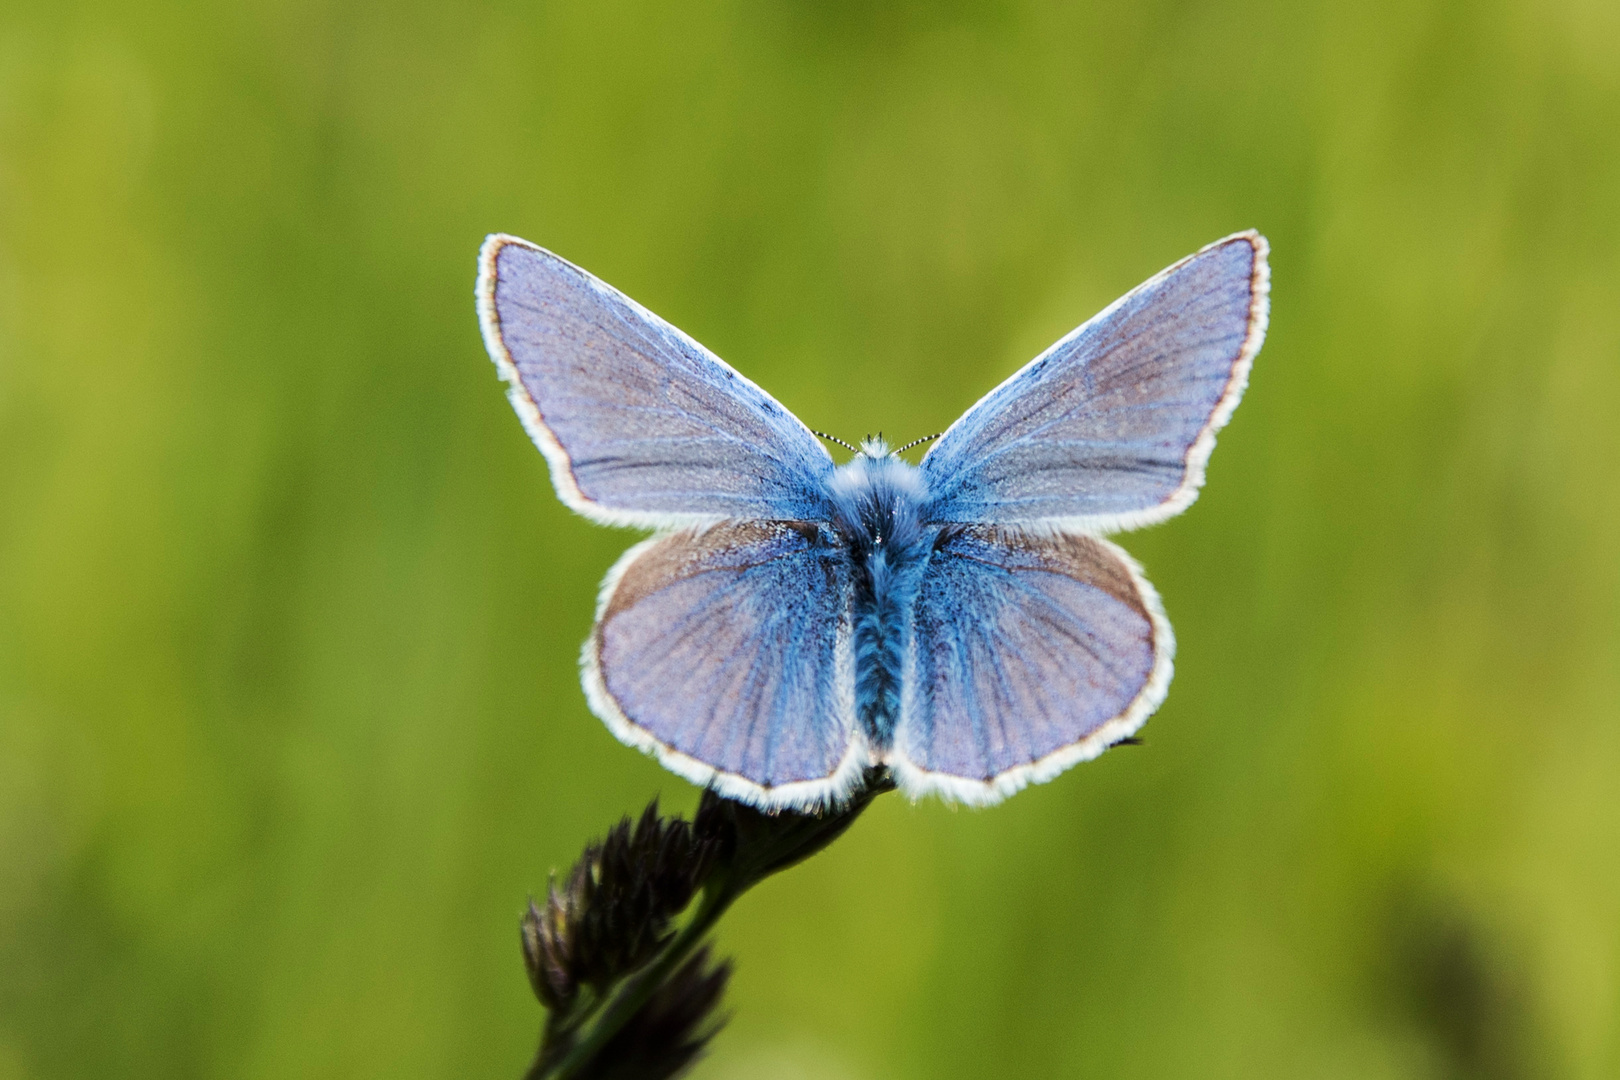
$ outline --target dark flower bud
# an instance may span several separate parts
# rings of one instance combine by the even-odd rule
[[[666,1080],[686,1071],[722,1024],[713,1015],[732,971],[726,962],[709,967],[709,949],[699,942],[734,899],[760,880],[817,853],[843,834],[876,796],[895,787],[886,769],[872,769],[845,802],[816,811],[764,811],[705,791],[693,822],[659,817],[656,799],[633,825],[628,817],[587,847],[560,887],[553,878],[543,907],[531,900],[520,926],[525,965],[534,993],[550,1012],[540,1048],[527,1076],[601,1080]],[[677,934],[673,923],[701,891],[704,899]]]
[[[645,964],[671,941],[670,921],[688,906],[710,871],[717,845],[712,838],[699,838],[685,820],[659,818],[656,799],[633,826],[628,817],[615,826],[601,842],[589,844],[560,889],[553,880],[543,910],[531,902],[520,928],[530,981],[538,998],[552,1011],[567,1011],[582,985],[601,990]]]
[[[534,993],[546,1008],[554,1012],[565,1008],[573,996],[574,986],[569,975],[566,953],[566,940],[559,940],[554,933],[548,933],[546,926],[547,913],[552,911],[553,888],[550,893],[546,910],[542,911],[531,898],[520,925],[520,931],[526,970]]]
[[[606,1042],[577,1075],[579,1080],[670,1080],[688,1071],[726,1020],[714,1015],[732,972],[728,961],[709,967],[709,947],[700,947],[653,992],[639,1010]]]

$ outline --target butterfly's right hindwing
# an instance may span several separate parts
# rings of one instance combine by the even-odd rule
[[[525,241],[498,235],[488,238],[481,253],[477,299],[486,345],[532,438],[548,458],[559,495],[574,510],[605,523],[660,527],[701,523],[725,518],[826,519],[825,483],[833,462],[812,433],[769,395],[677,329],[585,271]]]
[[[911,647],[901,714],[889,759],[901,788],[915,797],[930,793],[973,804],[993,803],[1030,783],[1045,780],[1132,734],[1163,699],[1171,676],[1173,636],[1153,591],[1129,557],[1112,543],[1095,537],[968,526],[946,530],[924,574],[914,607]]]

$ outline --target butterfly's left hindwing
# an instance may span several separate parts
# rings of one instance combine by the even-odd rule
[[[1029,783],[1043,781],[1132,734],[1165,697],[1171,672],[1174,642],[1155,593],[1126,554],[1108,541],[1091,537],[968,526],[947,530],[930,561],[916,598],[907,679],[890,759],[900,786],[915,797],[932,792],[975,805],[996,802]]]
[[[864,743],[856,733],[851,628],[851,568],[847,553],[814,523],[726,522],[699,532],[685,531],[657,536],[629,551],[606,579],[597,622],[584,652],[585,684],[592,707],[621,740],[656,754],[667,767],[693,781],[762,807],[807,807],[838,800],[852,789],[868,761]]]

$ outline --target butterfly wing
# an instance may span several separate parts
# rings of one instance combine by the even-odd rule
[[[933,498],[924,516],[940,522],[1044,522],[1082,531],[1105,532],[1151,524],[1179,513],[1195,499],[1217,433],[1235,409],[1264,336],[1268,309],[1269,274],[1265,239],[1251,230],[1216,242],[1163,271],[1066,336],[976,404],[942,436],[921,463]]]
[[[916,601],[905,691],[889,760],[899,785],[914,797],[933,792],[970,804],[994,803],[1030,783],[1043,781],[1134,733],[1164,698],[1171,677],[1174,642],[1154,591],[1128,556],[1108,541],[1089,536],[967,526],[946,530],[922,578]]]
[[[560,499],[583,515],[606,523],[661,527],[708,522],[722,518],[825,519],[824,479],[834,465],[814,435],[778,402],[689,337],[600,280],[551,253],[514,237],[493,235],[482,246],[477,294],[484,339],[528,432],[547,458]]]
[[[664,534],[632,548],[611,571],[604,585],[597,621],[582,658],[586,692],[593,709],[622,741],[654,753],[667,767],[694,782],[766,808],[811,807],[843,797],[854,787],[867,760],[864,741],[856,736],[850,609],[852,584],[848,555],[826,528],[810,523],[726,522],[704,530]]]

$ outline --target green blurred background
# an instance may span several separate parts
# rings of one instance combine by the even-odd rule
[[[1254,225],[1275,248],[1272,332],[1198,504],[1177,522],[1124,538],[1163,593],[1181,643],[1176,682],[1142,749],[1118,751],[986,812],[886,798],[830,852],[751,893],[724,923],[736,1018],[698,1074],[709,1080],[873,1080],[890,1077],[1620,1077],[1620,8],[1610,0],[1063,4],[808,0],[598,3],[9,3],[0,14],[0,1077],[515,1077],[531,1053],[541,1017],[522,974],[515,927],[523,902],[594,833],[656,794],[685,810],[696,792],[613,739],[586,710],[574,673],[599,578],[634,534],[594,528],[559,505],[480,345],[472,292],[478,242],[495,229],[532,238],[601,275],[716,349],[818,429],[907,439],[943,428],[997,380],[1122,291],[1213,238]]]

